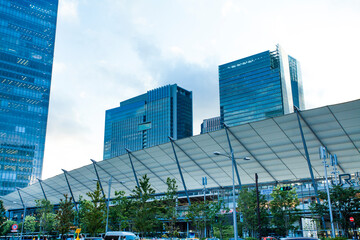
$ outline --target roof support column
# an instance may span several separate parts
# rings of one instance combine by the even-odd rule
[[[126,152],[127,151],[131,165],[133,171],[134,177],[136,181],[136,183],[139,189],[140,193],[141,193],[140,189],[141,191],[140,187],[136,173],[135,169],[134,168],[133,162],[131,156],[131,151],[129,149],[125,148]]]
[[[38,180],[42,190],[45,200],[48,200],[46,195],[42,184],[42,180],[38,178],[36,179]]]
[[[227,138],[227,139],[229,146],[231,154],[231,159],[233,162],[233,166],[234,166],[237,177],[238,182],[240,191],[242,188],[242,186],[240,178],[238,171],[237,165],[235,161],[234,155],[231,143],[228,132],[228,127],[224,122],[223,126],[224,126]]]
[[[18,192],[21,202],[24,208],[25,208],[25,204],[24,203],[20,192],[20,188],[16,188]]]
[[[180,174],[184,189],[187,196],[187,199],[190,206],[191,204],[189,196],[186,185],[185,181],[183,177],[182,171],[178,160],[174,145],[174,139],[170,137],[169,138],[171,143],[175,158],[179,172],[179,174]]]
[[[96,165],[97,165],[96,161],[92,159],[89,159],[92,161],[96,175],[98,181],[103,195],[104,200],[105,199],[105,195],[102,185],[101,181],[99,177]]]
[[[68,180],[67,175],[68,172],[66,170],[62,169],[62,170],[64,173],[64,174],[68,187],[73,200],[74,205],[77,212],[79,215],[79,213],[75,199],[71,188],[70,184]]]
[[[303,132],[300,118],[300,114],[298,109],[295,105],[294,108],[294,109],[296,113],[298,121],[299,128],[302,140],[306,158],[309,170],[311,177],[312,183],[314,190],[316,198],[317,203],[320,204],[320,199],[319,199],[317,186],[315,182],[314,175],[312,169],[312,167],[308,151],[305,138]],[[326,227],[324,217],[323,216],[321,217],[322,221],[323,228],[325,231]]]

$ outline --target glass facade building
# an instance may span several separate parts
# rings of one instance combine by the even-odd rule
[[[215,117],[208,119],[204,119],[202,124],[201,125],[201,134],[218,130],[222,128],[221,122],[220,120],[220,116],[216,117]]]
[[[106,159],[112,158],[126,153],[125,147],[134,151],[161,144],[169,141],[169,136],[175,139],[179,139],[191,136],[193,131],[192,100],[192,92],[179,87],[175,84],[151,90],[146,93],[120,103],[120,107],[112,109],[106,111],[105,121],[104,150],[103,158]]]
[[[42,170],[48,111],[54,47],[57,16],[58,0],[38,0],[34,1],[28,0],[0,0],[0,195],[4,195],[13,191],[18,187],[22,188],[26,186],[37,178],[41,178]]]
[[[278,44],[276,51],[267,51],[225,64],[219,66],[220,109],[220,117],[221,123],[225,123],[229,126],[233,126],[278,116],[293,112],[293,104],[300,109],[304,109],[304,104],[303,91],[300,70],[300,64],[296,59],[286,55]]]

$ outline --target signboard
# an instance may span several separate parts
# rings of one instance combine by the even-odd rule
[[[11,229],[17,231],[18,227],[18,225],[17,224],[13,224],[11,228],[13,228]]]
[[[271,189],[263,189],[259,192],[263,195],[269,195],[274,191]]]

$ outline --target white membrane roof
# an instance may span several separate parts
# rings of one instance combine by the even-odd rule
[[[310,179],[310,175],[300,132],[296,113],[246,124],[229,128],[229,135],[237,163],[238,169],[242,184],[254,184],[256,172],[261,183],[290,180]],[[330,153],[337,155],[340,173],[353,173],[360,170],[360,99],[350,102],[308,110],[300,112],[300,118],[315,178],[324,177],[324,168],[322,162],[319,158],[319,147],[324,144]],[[231,170],[231,160],[225,156],[217,156],[213,154],[216,150],[229,156],[230,152],[225,129],[174,141],[174,145],[188,191],[202,188],[202,177],[207,176],[207,188],[225,187],[232,185]],[[167,190],[166,181],[167,177],[175,178],[179,187],[179,191],[184,190],[172,147],[171,142],[130,153],[138,179],[146,173],[157,194]],[[112,176],[111,197],[119,190],[125,191],[128,196],[136,184],[128,153],[114,158],[97,162],[97,170],[101,180],[104,191],[108,193],[108,181]],[[75,199],[78,200],[80,195],[87,199],[86,193],[95,189],[96,185],[96,174],[93,165],[89,159],[89,164],[80,168],[68,172],[68,177]],[[47,179],[42,182],[47,198],[54,204],[58,203],[65,193],[71,195],[64,176],[64,173]],[[34,200],[44,198],[40,183],[37,182],[19,191],[27,207],[35,206]],[[2,197],[6,209],[17,209],[22,207],[18,192],[14,192]],[[250,157],[250,161],[241,161],[242,157]]]

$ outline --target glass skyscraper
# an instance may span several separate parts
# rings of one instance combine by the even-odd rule
[[[219,66],[220,109],[220,117],[221,123],[225,123],[229,126],[232,126],[278,116],[293,112],[294,105],[300,109],[304,109],[304,104],[303,91],[300,70],[300,64],[296,59],[286,55],[278,44],[276,51],[267,51],[225,64]]]
[[[220,129],[222,128],[220,120],[220,119],[219,115],[218,117],[214,117],[209,119],[204,119],[202,124],[201,125],[201,132],[199,133],[203,134],[209,132],[215,131]]]
[[[112,158],[126,153],[125,147],[134,151],[161,144],[169,141],[169,136],[175,139],[179,139],[192,136],[193,129],[192,120],[193,122],[192,107],[192,92],[179,87],[175,84],[151,90],[144,94],[127,100],[120,103],[120,107],[112,109],[106,111],[105,123],[104,146],[104,153],[103,158],[106,159]]]
[[[58,0],[0,0],[0,195],[4,195],[13,191],[18,187],[22,188],[26,186],[37,178],[41,178],[42,170],[49,101],[51,79],[54,50],[55,33],[57,17]]]

